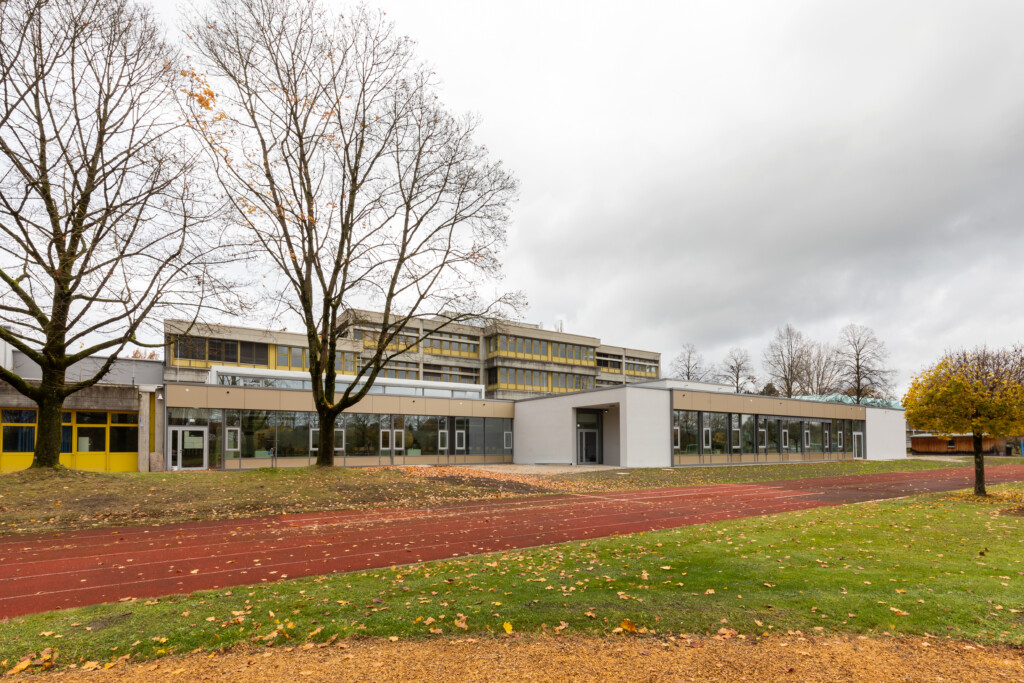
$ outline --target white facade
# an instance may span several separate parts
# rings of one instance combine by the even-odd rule
[[[601,462],[606,465],[625,467],[667,467],[671,461],[671,391],[629,385],[620,387],[520,401],[516,402],[514,426],[514,463],[580,465],[578,454],[577,411],[595,411],[601,414]]]
[[[907,457],[906,436],[906,424],[905,415],[902,410],[897,410],[867,407],[865,425],[865,450],[866,458],[872,460],[885,460],[902,459]]]

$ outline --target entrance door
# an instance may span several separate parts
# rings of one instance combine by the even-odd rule
[[[864,459],[866,455],[863,448],[863,434],[854,432],[853,435],[853,455],[855,459]]]
[[[581,464],[599,464],[598,439],[599,430],[593,429],[578,429],[578,462]]]
[[[208,452],[207,427],[170,427],[169,469],[193,470],[208,469]]]

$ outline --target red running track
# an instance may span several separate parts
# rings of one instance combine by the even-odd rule
[[[569,495],[473,503],[433,509],[395,509],[370,512],[331,512],[143,527],[121,527],[42,535],[20,535],[0,539],[0,618],[123,599],[144,598],[313,575],[381,567],[481,553],[872,500],[888,499],[919,493],[960,489],[974,485],[972,469],[936,470],[769,482]],[[1024,466],[1007,465],[989,469],[990,483],[1024,480]]]

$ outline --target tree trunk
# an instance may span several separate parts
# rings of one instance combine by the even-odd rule
[[[977,432],[972,433],[974,457],[975,478],[974,489],[975,496],[987,496],[985,483],[984,462],[984,455],[982,451],[983,436]]]
[[[334,465],[334,433],[336,417],[331,415],[326,417],[320,413],[319,418],[320,429],[319,433],[318,446],[316,465],[322,467],[330,467]]]
[[[57,392],[52,390],[46,390],[44,380],[44,393],[38,404],[38,414],[34,452],[32,468],[54,468],[59,466],[62,437],[62,416],[63,400]]]

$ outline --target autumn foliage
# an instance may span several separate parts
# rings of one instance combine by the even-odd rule
[[[983,346],[973,349],[947,352],[935,366],[914,377],[903,401],[908,423],[915,429],[932,431],[940,435],[971,434],[973,438],[975,465],[975,494],[986,495],[984,477],[984,461],[981,447],[983,434],[997,437],[1024,434],[1024,347],[992,350]]]

